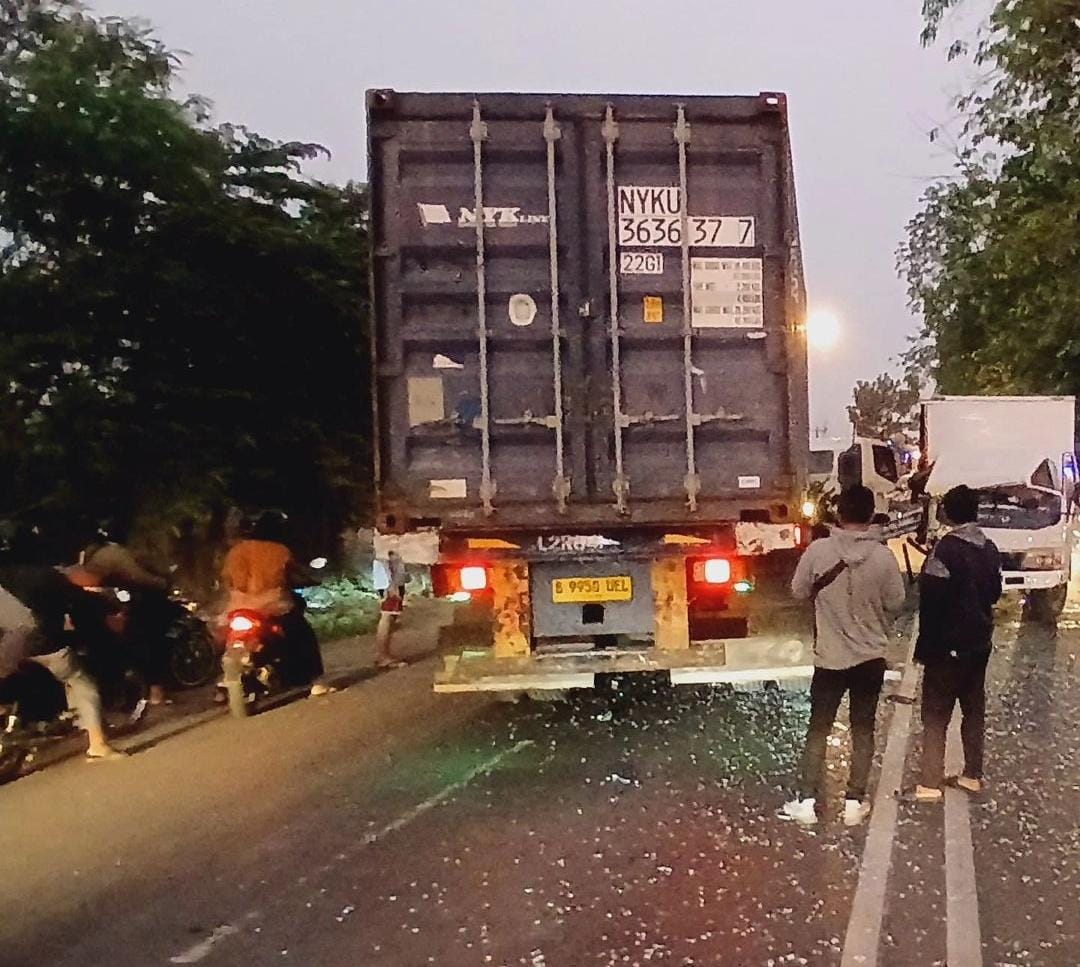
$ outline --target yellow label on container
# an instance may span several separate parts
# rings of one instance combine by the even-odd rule
[[[661,297],[657,296],[645,296],[643,300],[643,306],[644,322],[651,324],[658,324],[663,322],[663,301]]]

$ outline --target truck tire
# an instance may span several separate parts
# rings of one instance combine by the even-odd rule
[[[1067,585],[1063,584],[1049,589],[1040,589],[1032,591],[1028,599],[1031,616],[1036,620],[1048,622],[1055,622],[1064,609],[1067,596]]]

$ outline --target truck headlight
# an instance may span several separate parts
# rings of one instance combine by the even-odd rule
[[[1065,567],[1065,558],[1064,551],[1059,549],[1040,549],[1026,552],[1023,556],[1021,565],[1023,570],[1057,570]]]
[[[811,519],[816,515],[817,509],[816,501],[808,499],[802,503],[802,513],[804,518]]]

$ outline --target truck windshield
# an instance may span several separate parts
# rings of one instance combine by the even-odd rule
[[[809,472],[813,474],[831,474],[833,469],[834,453],[830,450],[816,450],[810,452],[809,461]]]
[[[1033,530],[1056,526],[1061,520],[1061,499],[1059,495],[1033,489],[1025,486],[1016,485],[1004,487],[986,488],[979,491],[979,525],[986,528]]]

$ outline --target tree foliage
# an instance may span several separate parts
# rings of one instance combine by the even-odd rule
[[[1000,0],[971,46],[954,41],[949,55],[970,57],[985,79],[956,102],[961,120],[953,176],[929,187],[898,256],[913,307],[922,314],[925,326],[908,362],[930,362],[934,378],[944,392],[1011,393],[1075,392],[1080,389],[1080,215],[1080,29],[1075,4],[1059,0]],[[953,0],[925,0],[926,41],[935,40]]]
[[[909,376],[899,379],[888,374],[881,374],[871,381],[857,381],[853,391],[853,403],[848,406],[848,416],[858,436],[886,439],[898,432],[912,429],[917,421],[916,409],[921,397],[921,387],[914,377]]]
[[[318,184],[302,177],[301,163],[323,149],[314,144],[274,142],[238,125],[211,126],[207,103],[173,98],[171,84],[177,59],[139,23],[93,18],[66,0],[0,0],[0,242],[5,242],[0,263],[0,388],[0,457],[7,471],[0,480],[0,516],[42,506],[55,515],[158,514],[180,506],[193,511],[227,501],[277,507],[318,521],[328,532],[361,509],[367,482],[366,200],[361,187]]]

